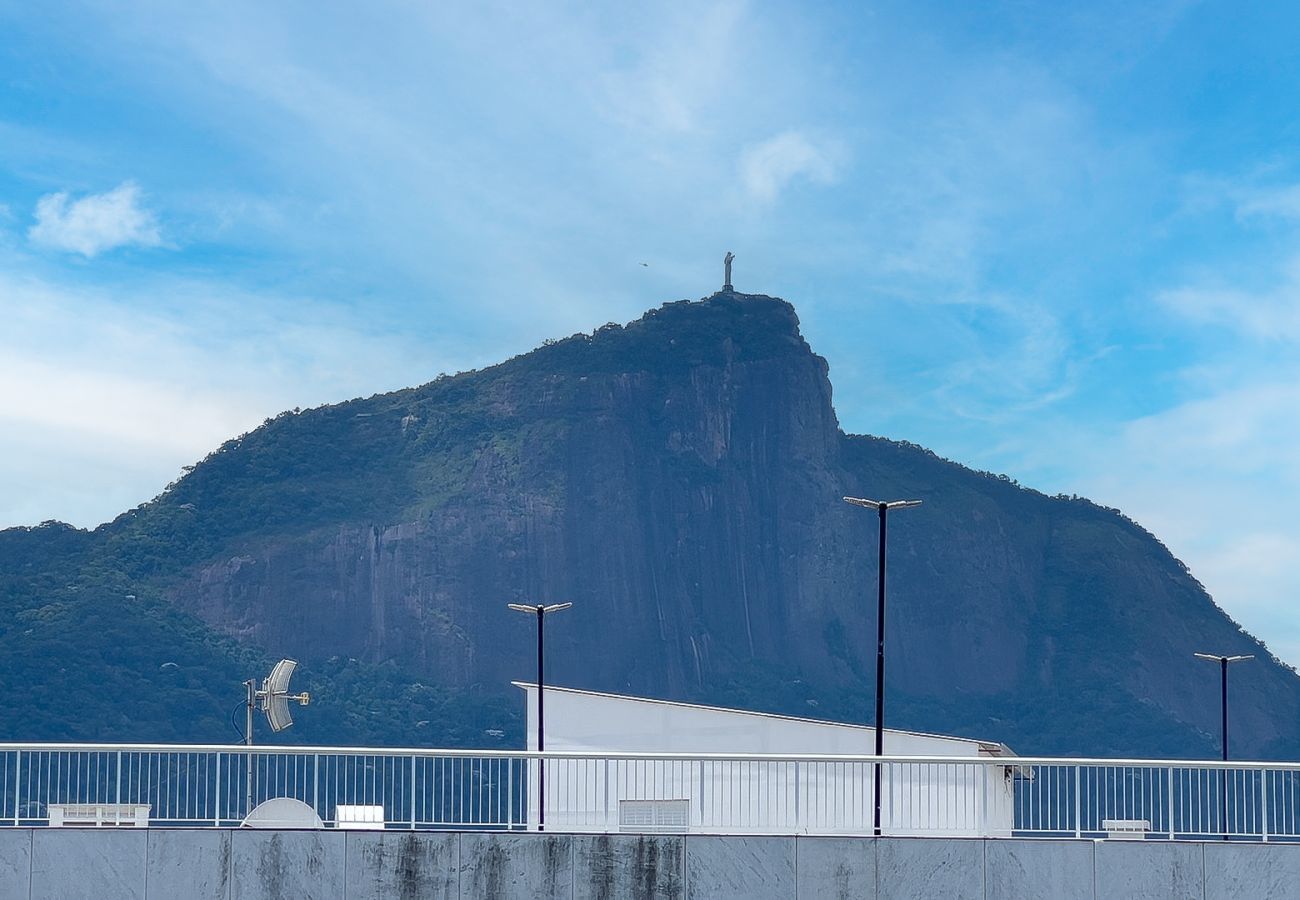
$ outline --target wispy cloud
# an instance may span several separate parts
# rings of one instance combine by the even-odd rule
[[[745,189],[751,197],[763,202],[771,202],[793,180],[801,178],[811,183],[823,185],[831,183],[835,178],[837,170],[836,158],[840,155],[839,147],[829,143],[815,143],[806,135],[798,131],[787,131],[744,148],[740,161],[740,172]]]
[[[1227,286],[1196,286],[1182,287],[1161,293],[1157,298],[1159,303],[1188,320],[1204,325],[1211,325],[1267,342],[1300,342],[1300,258],[1298,258],[1274,288],[1260,291],[1249,291]]]
[[[153,247],[162,243],[156,216],[141,205],[142,196],[138,187],[134,182],[126,182],[109,191],[72,200],[67,192],[58,192],[41,197],[35,208],[35,224],[29,229],[28,236],[33,243],[51,248],[78,253],[89,258],[109,250],[130,245]]]
[[[1237,211],[1242,218],[1273,217],[1293,220],[1300,219],[1300,185],[1289,184],[1262,188],[1253,188],[1235,191]]]
[[[1095,448],[1091,454],[1076,453],[1081,461],[1092,458],[1079,490],[1125,510],[1159,535],[1192,569],[1220,605],[1292,663],[1300,665],[1300,622],[1294,615],[1294,597],[1300,593],[1300,570],[1292,564],[1300,547],[1300,532],[1295,528],[1294,499],[1300,492],[1300,460],[1293,449],[1300,445],[1300,369],[1293,366],[1274,371],[1272,378],[1251,379],[1210,391],[1160,413],[1135,420],[1111,438],[1094,432],[1082,446]]]
[[[748,79],[735,65],[736,54],[745,50],[746,23],[753,20],[745,3],[728,1],[698,4],[653,14],[622,8],[618,15],[632,14],[635,39],[619,41],[619,53],[610,59],[587,48],[584,55],[596,62],[594,110],[609,122],[643,136],[679,139],[683,135],[712,130],[725,115],[722,100]],[[604,39],[598,35],[589,35],[595,45]]]
[[[444,371],[457,371],[483,363],[441,336],[404,334],[337,307],[306,298],[233,290],[227,286],[160,276],[118,291],[0,274],[6,328],[0,329],[0,457],[14,463],[0,468],[0,528],[55,517],[81,525],[94,525],[156,494],[183,466],[201,458],[225,440],[288,408],[306,407],[421,383]],[[43,501],[24,486],[36,471],[47,489]],[[153,298],[151,309],[136,296],[136,291]]]

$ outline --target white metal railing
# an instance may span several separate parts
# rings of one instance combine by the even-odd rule
[[[1300,840],[1300,764],[989,757],[974,758],[830,755],[577,753],[314,747],[234,747],[218,745],[0,744],[0,826],[44,825],[70,805],[103,807],[109,812],[146,805],[150,824],[176,826],[237,826],[254,804],[276,797],[291,797],[310,805],[328,827],[338,826],[339,807],[380,809],[387,828],[517,830],[536,829],[543,811],[547,828],[559,831],[684,831],[709,833],[872,834],[875,766],[881,765],[881,833],[914,835],[1127,837],[1177,839]],[[539,804],[539,782],[544,785],[545,804]]]

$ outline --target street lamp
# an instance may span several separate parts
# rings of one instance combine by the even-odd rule
[[[571,607],[571,602],[547,605],[539,604],[532,605],[507,603],[509,609],[529,614],[535,615],[537,623],[537,684],[538,736],[537,751],[544,751],[544,621],[547,614],[565,610]],[[538,769],[539,831],[544,830],[544,761],[539,758]]]
[[[1219,663],[1221,675],[1222,756],[1224,762],[1229,760],[1228,699],[1227,679],[1229,664],[1253,659],[1254,655],[1241,655],[1227,656],[1195,652],[1194,657]],[[1228,841],[1228,810],[1226,768],[1221,770],[1221,791],[1224,831],[1223,839]]]
[[[884,651],[886,596],[886,548],[887,516],[890,509],[903,509],[921,505],[921,500],[880,501],[851,497],[843,497],[844,502],[878,511],[879,519],[878,604],[878,636],[876,666],[875,727],[875,756],[883,756],[884,684]],[[881,767],[877,762],[874,774],[874,832],[878,837],[881,833]]]

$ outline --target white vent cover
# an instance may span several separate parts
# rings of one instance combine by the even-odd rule
[[[384,809],[382,805],[360,805],[338,804],[336,808],[336,828],[352,830],[385,830],[385,820]]]
[[[619,800],[619,817],[620,831],[650,833],[685,833],[689,826],[689,800]]]
[[[1103,819],[1102,824],[1102,829],[1107,832],[1108,839],[1129,840],[1144,840],[1151,827],[1150,822],[1146,820],[1116,819]]]
[[[113,826],[148,827],[151,805],[135,804],[100,803],[96,804],[49,804],[48,809],[50,827],[83,826],[92,826],[96,827]]]

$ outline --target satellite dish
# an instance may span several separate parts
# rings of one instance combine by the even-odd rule
[[[264,680],[262,689],[257,695],[261,702],[261,708],[274,732],[279,732],[291,726],[293,722],[289,709],[289,701],[295,701],[304,706],[310,702],[310,695],[306,692],[295,695],[287,693],[290,679],[298,664],[296,660],[283,659],[277,663],[268,677]]]
[[[241,827],[263,829],[320,829],[324,827],[322,821],[312,807],[301,801],[289,798],[273,798],[263,802],[253,809],[241,823]]]

